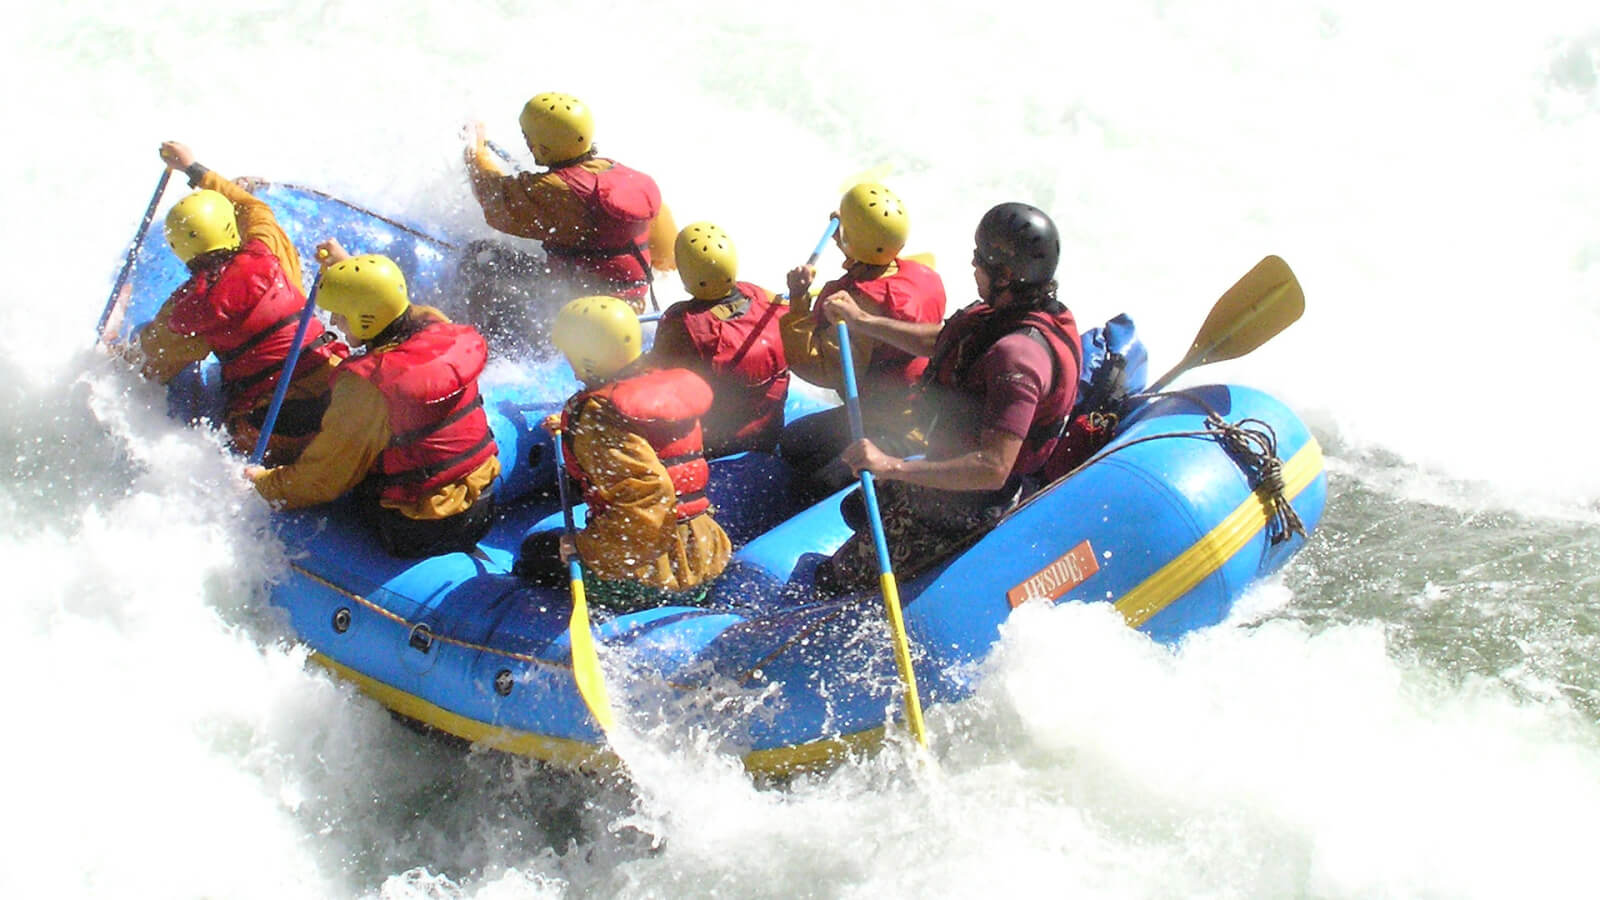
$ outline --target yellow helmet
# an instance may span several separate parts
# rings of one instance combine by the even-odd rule
[[[535,96],[527,101],[519,117],[519,123],[527,144],[539,165],[549,165],[583,156],[593,145],[594,125],[592,113],[583,102],[569,95],[546,92]]]
[[[642,352],[641,328],[636,314],[626,302],[615,297],[602,295],[582,297],[569,302],[559,311],[552,328],[552,341],[566,357],[578,378],[587,384],[604,381],[638,358]]]
[[[350,337],[363,341],[369,340],[380,333],[404,313],[410,304],[404,274],[393,260],[386,256],[370,254],[342,260],[326,268],[322,273],[317,291],[317,305],[346,319]]]
[[[197,190],[177,202],[170,210],[165,221],[166,238],[174,253],[185,263],[202,254],[216,250],[237,248],[242,244],[233,205],[222,193],[212,190]]]
[[[683,286],[695,298],[701,300],[717,300],[727,297],[733,292],[738,270],[738,260],[734,243],[723,229],[711,222],[696,222],[685,227],[677,236],[674,252]]]
[[[896,258],[905,245],[909,232],[909,219],[901,200],[881,184],[866,182],[851,188],[842,198],[839,208],[840,224],[839,233],[841,248],[850,259],[874,265],[886,265]]]

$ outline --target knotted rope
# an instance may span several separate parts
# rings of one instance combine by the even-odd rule
[[[1208,411],[1205,428],[1215,434],[1219,442],[1246,474],[1254,491],[1270,506],[1272,513],[1268,528],[1271,545],[1277,545],[1295,535],[1306,538],[1302,521],[1285,495],[1286,490],[1282,461],[1278,456],[1275,432],[1267,422],[1253,418],[1246,418],[1234,423],[1227,422],[1213,411]]]

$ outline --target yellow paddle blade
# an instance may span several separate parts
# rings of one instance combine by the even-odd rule
[[[896,579],[892,571],[880,573],[880,588],[885,604],[887,618],[890,626],[895,658],[903,689],[903,702],[908,729],[919,747],[927,747],[927,739],[915,674],[910,652],[909,640],[905,627]]]
[[[1304,311],[1304,294],[1299,282],[1285,261],[1276,256],[1267,256],[1237,282],[1217,301],[1195,338],[1188,353],[1180,363],[1148,388],[1148,392],[1155,393],[1189,369],[1210,363],[1240,357],[1254,350],[1298,320]]]
[[[569,627],[569,639],[574,679],[580,695],[591,714],[604,732],[611,732],[615,723],[614,714],[605,685],[591,629],[583,582],[575,578],[570,582],[573,606]]]
[[[840,183],[837,193],[843,195],[859,184],[866,183],[880,183],[892,172],[892,165],[888,163],[883,163],[857,173],[851,176]]]
[[[935,255],[930,252],[924,252],[907,255],[905,258],[917,262],[932,269],[936,267],[936,262]]]

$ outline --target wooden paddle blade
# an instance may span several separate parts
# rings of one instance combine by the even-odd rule
[[[1303,315],[1305,302],[1302,288],[1286,262],[1277,256],[1267,256],[1222,296],[1213,308],[1192,345],[1190,353],[1196,365],[1236,358],[1252,351],[1285,329]]]
[[[1150,386],[1148,392],[1156,392],[1189,369],[1210,363],[1236,358],[1251,352],[1295,322],[1304,313],[1304,294],[1299,282],[1285,261],[1276,256],[1267,256],[1237,282],[1217,301],[1194,340],[1188,353],[1180,363]]]

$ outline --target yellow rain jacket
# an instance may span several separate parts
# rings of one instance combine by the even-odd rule
[[[358,376],[335,378],[330,403],[319,431],[294,464],[269,469],[255,477],[254,486],[263,497],[280,508],[295,509],[331,501],[357,486],[367,475],[391,440],[387,402],[373,382]],[[382,500],[381,504],[415,520],[443,519],[469,509],[502,471],[497,457],[493,456],[462,478],[438,488],[412,505]],[[414,311],[428,318],[449,321],[437,309],[413,306]]]
[[[586,526],[575,538],[587,574],[604,581],[631,582],[670,592],[691,590],[722,573],[733,553],[728,536],[709,514],[699,515],[679,524],[676,514],[678,499],[668,472],[646,438],[628,429],[628,422],[607,403],[593,398],[585,402],[567,439],[569,449],[588,478],[604,509],[590,514]]]

